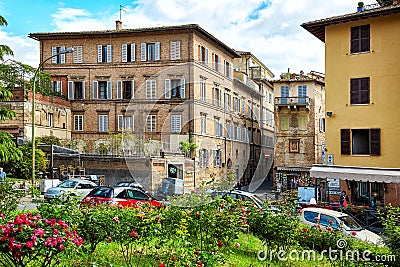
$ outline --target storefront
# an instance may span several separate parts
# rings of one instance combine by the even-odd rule
[[[280,166],[276,166],[275,169],[275,174],[274,185],[278,191],[284,192],[288,190],[296,189],[300,186],[310,186],[314,184],[314,180],[310,178],[309,172],[311,167],[300,167]]]

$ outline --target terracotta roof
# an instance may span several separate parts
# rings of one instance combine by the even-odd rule
[[[400,5],[392,5],[388,6],[368,9],[362,11],[333,17],[312,21],[301,24],[301,26],[323,42],[325,42],[325,27],[331,25],[335,24],[344,23],[357,20],[364,19],[398,13],[400,12]]]
[[[121,34],[142,33],[160,32],[167,31],[190,30],[196,31],[204,35],[223,47],[230,53],[235,57],[241,57],[235,50],[228,46],[224,43],[202,28],[197,24],[185,24],[187,25],[168,26],[145,28],[127,29],[113,30],[91,31],[65,32],[43,32],[31,33],[27,36],[35,40],[40,40],[48,38],[59,37],[68,37],[86,35],[108,35],[113,34],[117,35]]]

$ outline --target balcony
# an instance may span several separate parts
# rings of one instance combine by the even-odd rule
[[[282,106],[286,106],[290,108],[292,107],[296,108],[297,107],[304,106],[308,108],[309,108],[310,102],[310,98],[306,96],[304,97],[275,97],[275,105],[279,107]]]

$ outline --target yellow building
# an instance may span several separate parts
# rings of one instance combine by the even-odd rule
[[[321,165],[314,165],[310,172],[311,176],[318,178],[326,178],[333,185],[338,183],[333,179],[340,179],[340,190],[346,190],[353,203],[372,205],[380,205],[387,204],[400,205],[398,194],[400,194],[400,173],[398,156],[400,145],[400,121],[398,117],[400,113],[400,95],[398,91],[400,82],[400,70],[398,63],[400,56],[400,37],[398,33],[400,26],[400,6],[397,1],[379,1],[379,3],[366,6],[361,10],[354,13],[303,23],[301,26],[325,43],[326,73],[326,146],[329,166]],[[332,188],[336,193],[338,188]]]

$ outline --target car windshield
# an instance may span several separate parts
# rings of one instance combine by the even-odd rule
[[[68,180],[63,182],[57,187],[66,188],[74,188],[77,184],[78,182],[76,181]]]
[[[362,230],[362,227],[353,219],[349,216],[342,216],[344,217],[339,217],[340,221],[351,230],[357,231],[358,230]]]
[[[120,182],[115,185],[117,187],[129,187],[131,184],[131,182]]]
[[[113,194],[113,188],[105,187],[99,187],[91,191],[88,195],[88,196],[92,197],[96,197],[111,198]]]

